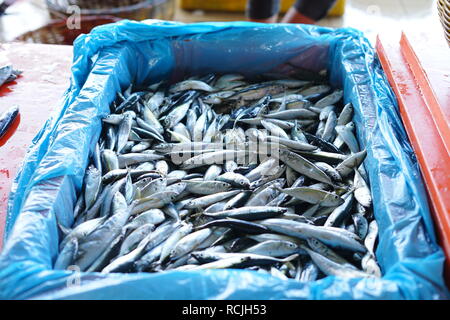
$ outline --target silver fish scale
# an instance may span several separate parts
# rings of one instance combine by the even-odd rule
[[[74,206],[75,222],[71,229],[60,226],[63,233],[55,269],[64,269],[78,264],[82,271],[115,272],[163,272],[167,270],[200,270],[212,268],[240,268],[269,273],[281,279],[294,279],[300,281],[314,281],[328,275],[347,277],[374,277],[382,275],[375,256],[378,230],[373,213],[370,185],[363,167],[366,151],[360,150],[354,134],[353,107],[342,103],[343,91],[324,82],[269,77],[258,82],[250,81],[240,74],[211,75],[192,77],[178,83],[160,83],[149,86],[145,91],[134,91],[138,86],[131,85],[113,102],[112,110],[119,110],[103,119],[104,129],[86,170],[83,188]]]

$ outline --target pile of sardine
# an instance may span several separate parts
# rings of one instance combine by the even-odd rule
[[[372,208],[372,198],[364,165],[366,150],[360,150],[355,134],[352,104],[343,105],[343,91],[329,86],[325,81],[271,78],[249,80],[238,74],[225,74],[191,78],[175,84],[161,82],[147,87],[131,86],[117,97],[110,107],[112,113],[104,118],[101,136],[92,153],[79,197],[74,208],[74,225],[70,228],[60,225],[62,240],[55,268],[107,273],[116,272],[159,272],[169,270],[196,270],[226,268],[248,269],[286,279],[313,281],[329,275],[344,277],[380,277],[381,273],[374,254],[378,231]]]

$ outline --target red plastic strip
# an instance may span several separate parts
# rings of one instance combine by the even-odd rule
[[[378,37],[376,47],[381,63],[389,81],[397,97],[400,113],[409,137],[417,157],[426,184],[436,228],[440,242],[446,256],[446,268],[445,272],[447,284],[450,285],[450,164],[450,158],[441,135],[428,108],[421,90],[420,85],[409,67],[406,60],[402,54],[400,44],[393,44]]]

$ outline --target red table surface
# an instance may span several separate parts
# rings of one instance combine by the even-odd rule
[[[33,139],[48,118],[50,114],[58,105],[64,92],[69,87],[70,71],[72,60],[72,46],[66,46],[35,44],[9,43],[11,44],[0,44],[0,66],[11,62],[15,68],[22,70],[23,74],[14,82],[4,85],[0,89],[0,114],[14,105],[19,106],[20,117],[17,128],[7,141],[0,141],[0,250],[2,246],[8,198],[12,183],[28,149]]]

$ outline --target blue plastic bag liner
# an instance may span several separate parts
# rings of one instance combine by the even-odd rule
[[[423,183],[414,154],[398,114],[396,101],[370,44],[358,31],[351,29],[329,29],[315,26],[247,23],[243,22],[186,24],[158,21],[137,22],[124,21],[98,27],[89,34],[80,36],[75,42],[71,82],[60,107],[36,137],[17,176],[9,202],[4,249],[0,257],[0,298],[5,299],[314,299],[445,299],[450,296],[443,282],[444,255],[437,244]],[[59,239],[56,220],[68,227],[73,223],[72,210],[81,186],[88,159],[101,132],[101,118],[110,113],[109,106],[118,91],[124,90],[132,82],[150,84],[165,79],[177,81],[191,75],[240,72],[247,76],[279,72],[289,75],[300,69],[316,72],[328,68],[331,83],[345,89],[344,103],[352,102],[355,108],[355,120],[360,144],[369,151],[365,164],[372,188],[375,216],[379,226],[379,243],[376,253],[384,276],[379,279],[343,279],[331,276],[314,282],[302,282],[281,279],[247,270],[172,271],[154,274],[146,273],[122,274],[81,273],[76,271],[53,271],[52,267],[57,256]]]

